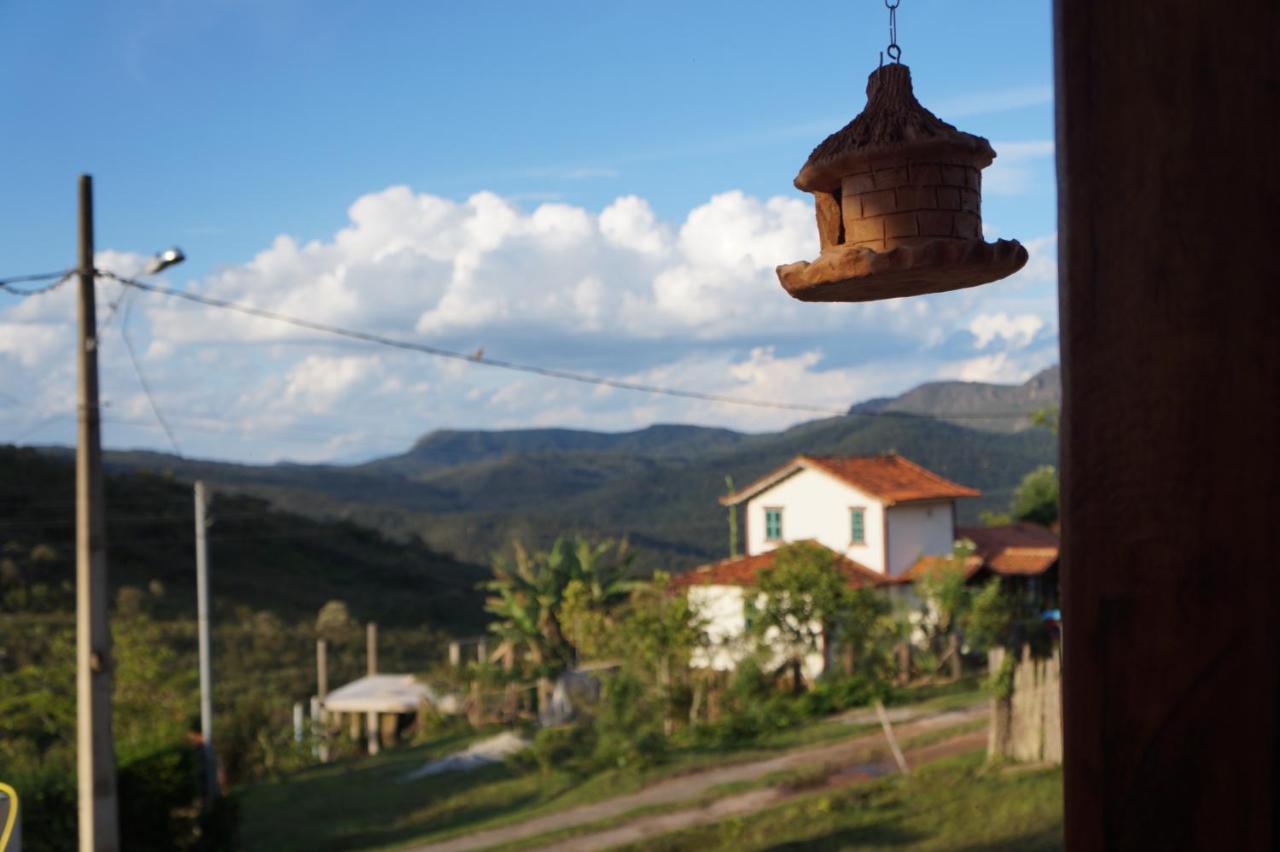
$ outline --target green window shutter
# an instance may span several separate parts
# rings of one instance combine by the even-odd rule
[[[782,509],[771,508],[766,510],[766,539],[769,541],[776,541],[782,538]]]
[[[855,508],[851,510],[851,539],[853,544],[865,544],[865,510],[861,508]]]

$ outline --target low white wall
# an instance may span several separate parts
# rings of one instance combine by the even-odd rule
[[[701,618],[706,619],[706,630],[710,643],[709,647],[695,650],[689,663],[695,668],[707,668],[720,671],[732,671],[753,649],[753,640],[748,636],[744,608],[745,593],[751,590],[736,586],[707,585],[690,587],[688,594],[689,601]],[[825,671],[826,661],[821,653],[809,653],[803,659],[801,669],[806,680],[813,681]],[[764,664],[770,669],[778,667],[790,656],[785,648],[775,648],[775,654]],[[765,635],[766,641],[776,641],[776,630]]]

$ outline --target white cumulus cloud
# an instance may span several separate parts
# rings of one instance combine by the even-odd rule
[[[1029,344],[1046,324],[1042,318],[1034,314],[1026,314],[1011,316],[1004,312],[989,314],[979,314],[970,322],[968,328],[975,337],[975,347],[983,350],[994,340],[998,339],[1016,347],[1023,347]]]
[[[942,377],[1017,379],[1054,357],[1054,236],[1026,240],[1032,259],[1024,272],[996,285],[915,299],[853,305],[798,303],[782,292],[774,267],[817,255],[812,206],[800,197],[758,198],[736,190],[715,194],[679,220],[662,219],[641,196],[621,196],[597,211],[552,200],[527,206],[486,191],[458,201],[396,185],[354,200],[345,225],[323,239],[304,241],[283,233],[247,259],[192,281],[163,280],[172,286],[297,317],[487,357],[648,384],[840,411],[858,399],[901,391],[919,382]],[[779,428],[819,414],[731,405],[570,383],[412,352],[380,349],[280,323],[145,293],[134,293],[127,318],[146,379],[187,452],[252,460],[319,460],[396,452],[430,428],[517,427],[539,423],[615,430],[677,420],[752,430]],[[0,441],[36,430],[37,440],[67,441],[74,411],[74,288],[68,286],[45,296],[0,302]],[[120,308],[100,343],[107,436],[115,445],[166,447],[118,334],[127,314]],[[99,267],[138,275],[145,256],[103,251]],[[121,290],[114,283],[99,284],[100,316],[108,315]],[[62,425],[41,427],[52,416]]]

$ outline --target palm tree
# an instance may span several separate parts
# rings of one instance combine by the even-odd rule
[[[500,554],[493,563],[494,578],[482,585],[490,593],[485,610],[497,617],[489,629],[512,649],[523,650],[530,674],[538,676],[540,697],[548,691],[551,679],[573,666],[578,652],[564,634],[560,618],[566,588],[576,580],[587,590],[590,604],[606,612],[625,600],[633,584],[627,577],[632,560],[625,543],[607,541],[595,544],[580,536],[557,538],[549,551],[530,554],[518,541],[513,543],[513,559]]]

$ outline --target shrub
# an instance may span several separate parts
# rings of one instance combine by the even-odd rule
[[[584,758],[590,755],[595,749],[595,732],[591,724],[580,722],[573,724],[542,729],[535,734],[528,749],[518,755],[517,761],[525,765],[529,760],[545,773],[556,769],[576,768]]]
[[[198,834],[198,826],[193,817],[198,811],[201,797],[200,754],[193,747],[173,746],[121,765],[118,770],[119,814],[122,846],[127,849],[154,850],[180,848]]]
[[[234,799],[219,799],[209,813],[201,814],[200,751],[185,745],[173,745],[138,759],[122,761],[117,771],[118,809],[122,848],[144,852],[178,850],[218,850],[234,848],[238,814]],[[34,852],[54,852],[75,847],[77,832],[77,784],[73,769],[49,766],[16,776],[11,781],[20,794],[24,849]]]
[[[813,688],[798,699],[804,709],[804,714],[810,718],[819,717],[870,704],[877,699],[886,700],[888,690],[880,679],[859,675],[820,680]]]
[[[23,840],[23,849],[29,852],[53,852],[75,848],[77,833],[77,788],[74,770],[61,767],[41,767],[4,779],[15,787],[21,798],[20,802]]]
[[[639,678],[624,672],[610,677],[604,685],[604,696],[594,723],[596,742],[592,758],[595,766],[640,767],[654,764],[664,756],[667,743],[662,728],[662,713],[658,704],[651,700],[651,693]]]

